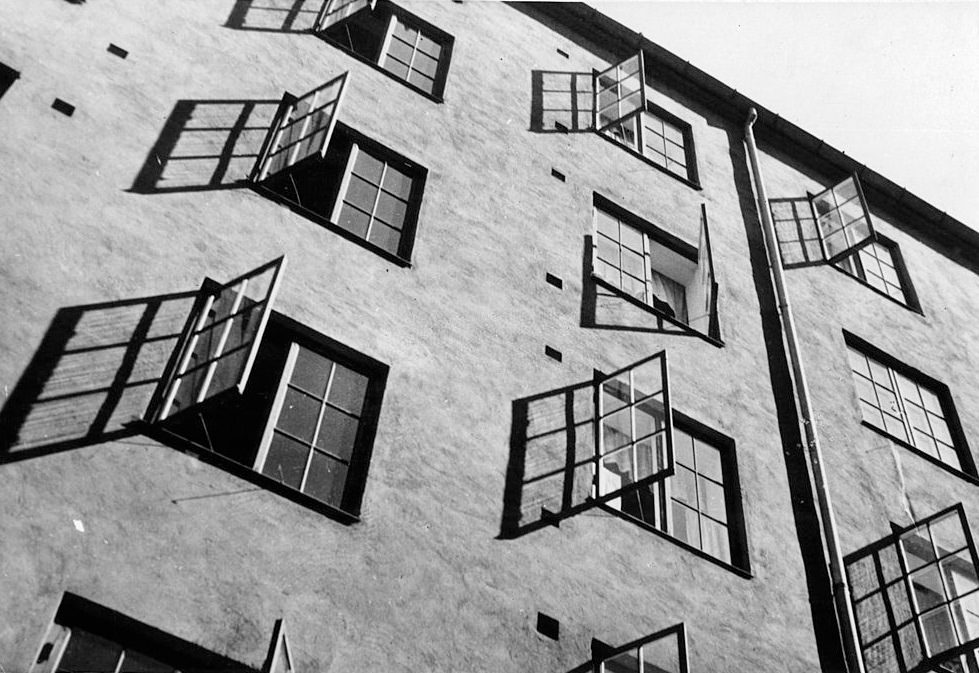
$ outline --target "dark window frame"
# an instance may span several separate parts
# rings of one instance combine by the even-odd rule
[[[855,407],[860,417],[860,424],[933,464],[971,483],[979,485],[979,474],[961,422],[957,413],[951,391],[947,385],[916,368],[905,363],[849,331],[843,330],[845,346],[851,347],[920,385],[924,386],[938,397],[954,448],[959,459],[960,467],[956,467],[928,454],[911,443],[893,435],[863,419],[860,404],[860,399],[855,387],[851,387],[856,403]],[[846,363],[852,380],[854,375],[848,357]]]
[[[924,315],[917,293],[912,282],[902,253],[897,243],[877,232],[873,242],[886,248],[890,254],[906,301],[901,301],[871,284],[866,280],[862,261],[859,254],[862,249],[854,251],[851,256],[845,257],[830,265],[833,268],[872,290],[876,293],[899,305],[920,315]],[[850,272],[837,265],[849,259],[853,260],[854,265],[859,269],[859,275]]]
[[[378,48],[378,55],[373,60],[329,36],[323,31],[312,30],[315,35],[329,44],[352,56],[357,60],[370,66],[375,70],[396,81],[426,98],[440,104],[444,103],[444,94],[448,78],[448,72],[454,44],[453,36],[429,22],[388,0],[377,0],[375,8],[362,10],[382,15],[390,20],[396,17],[402,19],[405,24],[421,31],[440,44],[442,49],[435,77],[435,89],[430,93],[385,69],[381,64],[383,43]],[[353,15],[343,21],[356,20]]]
[[[366,376],[368,381],[356,442],[352,452],[340,508],[319,500],[258,471],[250,462],[242,462],[197,443],[167,426],[175,423],[138,421],[138,425],[147,436],[230,473],[263,489],[268,490],[344,524],[351,524],[359,521],[389,370],[388,365],[318,332],[272,309],[264,338],[283,343],[298,343]],[[262,426],[269,421],[278,384],[263,391],[253,390],[253,376],[240,396],[232,390],[187,409],[184,413],[195,411],[199,414],[223,404],[229,404],[229,399],[237,396],[231,403],[247,398],[267,397],[261,407]],[[253,462],[262,441],[260,429],[247,452]],[[263,349],[260,345],[255,366],[261,366]],[[218,283],[207,278],[205,284]]]
[[[369,250],[398,266],[410,268],[425,187],[428,176],[428,169],[338,120],[335,125],[331,142],[338,138],[345,143],[349,141],[357,144],[372,154],[380,155],[385,160],[412,176],[412,186],[398,253],[393,253],[337,225],[328,217],[307,208],[266,186],[269,177],[261,182],[250,181],[249,186],[257,193],[320,225],[343,238]],[[309,157],[282,171],[279,175],[286,176],[324,160],[317,157]],[[340,178],[332,189],[332,205],[341,197],[342,172]],[[285,99],[281,106],[288,105]]]
[[[736,444],[734,439],[673,408],[672,413],[674,430],[679,430],[718,449],[722,459],[722,471],[725,481],[724,488],[725,504],[728,521],[728,537],[731,559],[728,563],[676,537],[670,532],[605,503],[599,505],[602,509],[662,538],[699,557],[746,579],[753,579],[745,520],[741,484],[737,461]]]

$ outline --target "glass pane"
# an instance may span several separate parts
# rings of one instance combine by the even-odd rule
[[[699,526],[699,517],[697,513],[678,502],[674,501],[672,504],[673,524],[673,535],[678,539],[699,549],[701,545]]]
[[[398,254],[401,238],[401,231],[390,227],[376,219],[371,229],[368,237],[368,241],[393,254]]]
[[[399,169],[389,164],[388,164],[382,185],[383,189],[393,195],[403,200],[407,201],[409,198],[413,181],[411,177]]]
[[[312,442],[320,412],[321,402],[304,393],[288,387],[276,427],[303,441],[308,443]]]
[[[941,556],[949,554],[964,548],[967,544],[963,524],[958,512],[953,512],[949,514],[931,522],[928,527]]]
[[[414,60],[412,63],[412,68],[429,78],[434,79],[437,71],[438,63],[437,59],[431,57],[423,53],[417,52],[416,51]]]
[[[603,234],[614,240],[618,240],[619,236],[619,225],[618,220],[603,211],[596,208],[595,212],[597,231]]]
[[[358,147],[358,151],[353,169],[353,173],[366,181],[375,185],[379,184],[381,179],[384,163],[363,149]]]
[[[645,272],[645,262],[643,256],[627,249],[622,249],[621,267],[623,271],[639,279],[644,278]]]
[[[648,436],[664,428],[665,426],[665,417],[662,403],[658,397],[654,398],[648,398],[635,406],[635,423],[636,431],[635,435],[636,439]]]
[[[636,390],[635,397],[638,400],[647,396],[659,393],[663,389],[662,372],[663,363],[662,358],[656,357],[632,369],[633,382]]]
[[[336,507],[340,507],[347,473],[347,466],[317,451],[314,450],[306,483],[303,491],[313,497]]]
[[[922,617],[921,621],[926,645],[926,650],[931,657],[958,645],[957,639],[947,607],[943,607]]]
[[[316,443],[317,448],[327,451],[335,456],[348,461],[353,451],[359,425],[358,420],[327,405],[324,409],[322,423]]]
[[[627,380],[617,379],[608,380],[602,384],[603,398],[603,413],[608,414],[627,405],[630,400],[630,393]]]
[[[407,211],[407,202],[391,195],[382,190],[378,196],[375,212],[375,217],[397,229],[399,229],[403,226]]]
[[[432,93],[434,90],[434,79],[418,70],[410,69],[408,76],[408,82],[428,93]]]
[[[437,59],[441,53],[441,45],[422,33],[419,38],[417,45],[419,51]]]
[[[389,47],[388,56],[396,59],[406,64],[411,63],[412,55],[414,50],[413,45],[405,42],[397,37],[392,37]]]
[[[910,580],[914,595],[918,613],[923,613],[932,608],[937,606],[946,601],[946,597],[937,566],[933,565],[911,575]]]
[[[628,224],[623,222],[621,225],[621,242],[626,247],[641,254],[643,251],[643,241],[644,237],[642,233],[637,229]]]
[[[727,527],[710,519],[705,518],[701,518],[701,523],[703,530],[703,551],[725,562],[730,563],[730,557],[729,534]]]
[[[297,358],[290,380],[290,384],[301,388],[322,399],[325,394],[333,364],[331,360],[323,357],[303,347],[299,347]]]
[[[906,566],[909,572],[935,560],[929,535],[927,531],[927,526],[921,526],[901,535],[900,540],[902,550],[904,554]]]
[[[700,501],[700,510],[713,518],[718,520],[723,523],[727,522],[726,508],[723,488],[715,483],[701,476],[698,479],[698,490]]]
[[[393,36],[403,40],[412,44],[415,42],[418,31],[414,28],[407,25],[399,18],[395,17],[394,22]]]
[[[699,441],[695,441],[697,460],[697,471],[701,474],[706,476],[718,483],[724,483],[720,451],[716,448]]]
[[[963,642],[971,640],[979,637],[979,593],[974,593],[951,604],[951,608],[955,623],[959,639]]]
[[[103,638],[73,627],[68,645],[56,673],[113,673],[117,664],[122,650],[121,646]]]
[[[956,598],[969,593],[979,588],[979,579],[969,550],[964,550],[941,561],[942,571],[950,598]]]
[[[407,65],[389,56],[385,59],[383,67],[397,77],[406,81],[409,71],[409,69]]]
[[[605,417],[602,422],[604,449],[606,453],[631,442],[632,437],[631,424],[631,408],[624,408]]]
[[[675,461],[692,469],[694,468],[694,463],[693,446],[694,440],[684,432],[674,429],[674,453]]]
[[[366,213],[344,203],[341,207],[337,225],[351,232],[361,238],[365,238],[370,221],[370,216]]]
[[[273,436],[262,472],[266,475],[296,489],[300,487],[309,451],[307,447],[276,432]]]
[[[351,175],[348,187],[344,197],[344,201],[368,213],[372,213],[377,195],[378,189],[375,185],[355,175]]]
[[[598,247],[597,254],[600,260],[603,260],[618,268],[620,267],[620,249],[617,243],[603,235],[599,235],[597,238]]]
[[[694,472],[680,465],[677,465],[675,474],[672,478],[672,497],[677,500],[686,504],[693,508],[697,508],[696,480],[696,476]]]

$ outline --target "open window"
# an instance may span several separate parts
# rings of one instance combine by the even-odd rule
[[[689,673],[685,626],[681,623],[615,648],[594,640],[592,644],[594,673]]]
[[[270,310],[284,262],[282,257],[223,286],[207,279],[197,298],[147,412],[148,432],[271,490],[349,523],[359,512],[388,367]]]
[[[673,425],[670,401],[666,352],[663,351],[605,376],[599,376],[596,381],[596,468],[595,501],[599,503],[609,502],[648,484],[665,479],[674,473]]]
[[[844,559],[849,580],[860,645],[866,673],[913,673],[936,670],[966,671],[959,659],[979,647],[979,560],[963,507],[956,505],[901,529]]]
[[[311,219],[401,265],[409,264],[427,171],[422,167],[337,121],[347,81],[347,73],[300,97],[286,94],[269,129],[252,173],[252,180],[259,191]]]
[[[858,178],[855,174],[816,195],[809,194],[805,199],[771,199],[770,205],[783,265],[787,267],[834,263],[852,254],[873,242],[875,235],[866,201]]]
[[[451,36],[387,0],[327,0],[318,14],[314,31],[329,42],[349,52],[416,90],[435,100],[442,100],[453,42]]]
[[[628,122],[634,123],[640,112],[645,109],[646,103],[644,58],[641,51],[635,55],[605,70],[594,75],[594,94],[595,128],[601,132],[614,125],[622,125]]]
[[[706,206],[701,206],[700,231],[697,247],[664,231],[596,194],[594,201],[595,230],[592,239],[592,275],[597,282],[688,332],[718,341],[721,337],[718,315],[718,284],[715,279]]]

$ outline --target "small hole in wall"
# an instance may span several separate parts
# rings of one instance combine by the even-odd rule
[[[557,362],[561,362],[563,357],[561,352],[549,346],[545,345],[544,351],[547,356],[557,361]]]
[[[59,112],[67,116],[72,116],[76,107],[58,98],[56,98],[52,104],[52,108]]]
[[[128,55],[128,51],[114,44],[110,43],[107,50],[110,53],[124,60]]]
[[[559,48],[556,49],[556,50],[558,54],[566,58],[569,58],[569,53]]]
[[[559,289],[563,289],[563,280],[560,278],[550,273],[546,273],[546,282]]]
[[[558,620],[538,611],[537,620],[537,631],[542,635],[553,640],[559,640],[559,636],[560,624]]]
[[[554,168],[551,168],[551,175],[562,182],[566,182],[566,175]]]

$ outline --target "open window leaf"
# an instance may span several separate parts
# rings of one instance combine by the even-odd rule
[[[286,94],[280,106],[280,110],[271,126],[252,174],[255,181],[259,182],[310,157],[324,157],[335,125],[349,73],[345,73],[298,98]]]
[[[596,502],[606,502],[623,494],[672,475],[674,470],[672,411],[670,405],[666,352],[663,351],[597,380],[596,495]]]
[[[611,126],[622,122],[629,117],[640,113],[646,106],[644,63],[642,51],[595,76],[594,93],[595,126],[598,131],[602,131]]]
[[[178,341],[168,370],[160,381],[160,387],[146,416],[152,422],[159,421],[225,391],[236,389],[240,392],[244,389],[260,344],[277,291],[281,272],[285,264],[285,257],[281,257],[223,285],[205,282],[198,295],[183,332]]]
[[[313,31],[320,32],[345,21],[363,10],[373,10],[376,4],[376,0],[325,0],[322,5],[314,24]]]
[[[715,279],[706,210],[706,205],[701,206],[701,227],[699,236],[697,269],[693,279],[687,289],[688,326],[714,338],[719,338],[719,328],[717,310],[718,285]]]
[[[874,233],[868,209],[857,177],[853,175],[834,186],[810,198],[818,229],[827,261],[834,262],[873,241]]]

